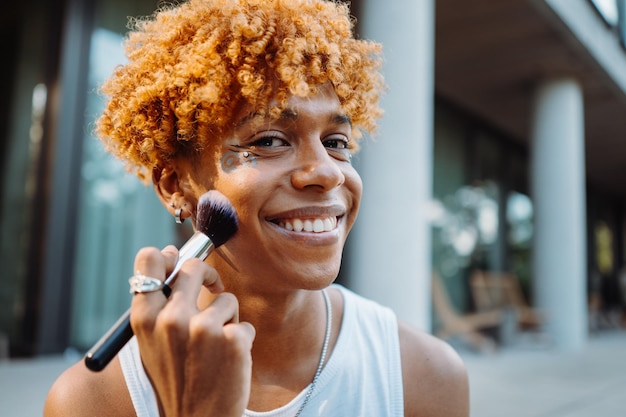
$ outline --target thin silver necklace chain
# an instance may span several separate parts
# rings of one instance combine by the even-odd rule
[[[312,381],[308,388],[303,401],[294,417],[299,417],[311,397],[324,366],[331,334],[332,324],[332,308],[330,300],[325,288],[322,292],[324,299],[326,310],[326,316],[327,320],[324,340],[319,362],[314,376]],[[246,411],[243,415],[248,415]]]
[[[314,390],[319,377],[322,371],[324,364],[330,339],[332,324],[332,307],[325,288],[322,292],[324,298],[326,309],[326,316],[327,320],[324,340],[319,362],[313,379],[305,395],[303,402],[294,417],[299,417],[309,400]]]

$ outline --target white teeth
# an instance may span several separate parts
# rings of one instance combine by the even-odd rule
[[[320,232],[324,231],[324,223],[323,221],[319,219],[315,219],[313,223],[313,231],[317,233]]]
[[[319,233],[331,231],[336,227],[337,223],[336,217],[329,217],[327,218],[305,219],[304,220],[298,219],[293,219],[285,221],[281,221],[279,225],[290,231],[300,232]]]

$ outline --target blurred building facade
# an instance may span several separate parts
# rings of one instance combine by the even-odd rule
[[[432,311],[431,276],[440,277],[453,306],[461,315],[477,309],[468,283],[474,271],[505,271],[515,276],[529,302],[547,314],[546,329],[558,347],[571,350],[583,347],[590,331],[590,317],[597,312],[623,311],[625,284],[619,279],[626,263],[626,66],[626,0],[417,0],[353,0],[359,36],[383,42],[385,53],[385,74],[389,87],[382,104],[386,112],[376,138],[367,141],[355,161],[366,186],[361,214],[347,247],[340,281],[361,293],[393,307],[400,318],[434,332],[440,319]],[[124,58],[121,46],[128,16],[148,16],[159,4],[154,0],[29,0],[8,5],[0,18],[4,56],[5,99],[1,101],[0,132],[3,168],[1,202],[0,332],[8,339],[12,356],[28,356],[89,347],[129,305],[126,277],[130,275],[134,253],[140,246],[180,243],[190,230],[176,228],[149,188],[123,172],[120,164],[104,155],[91,130],[104,101],[96,88]]]

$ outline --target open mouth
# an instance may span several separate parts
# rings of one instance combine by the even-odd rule
[[[337,226],[339,218],[334,216],[330,216],[328,217],[302,218],[276,219],[271,222],[289,231],[313,233],[319,233],[328,232],[334,230]]]

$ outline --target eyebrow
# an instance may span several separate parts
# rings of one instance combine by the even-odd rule
[[[334,124],[346,124],[352,127],[352,122],[351,118],[347,115],[342,113],[330,114],[329,121]],[[288,108],[283,110],[277,120],[284,121],[297,121],[298,115],[296,111]],[[238,128],[254,118],[261,117],[261,114],[258,112],[252,112],[239,120],[234,124],[235,128]]]
[[[351,118],[347,115],[342,113],[338,113],[338,114],[331,115],[330,120],[332,123],[337,124],[346,124],[352,126],[352,122]]]
[[[259,112],[251,112],[234,123],[234,128],[238,128],[242,126],[248,122],[249,121],[253,119],[261,116]]]
[[[352,126],[351,118],[347,115],[342,113],[334,113],[329,116],[329,123],[341,125],[346,124]],[[279,117],[279,120],[285,120],[296,121],[298,117],[297,112],[291,109],[285,109]]]

